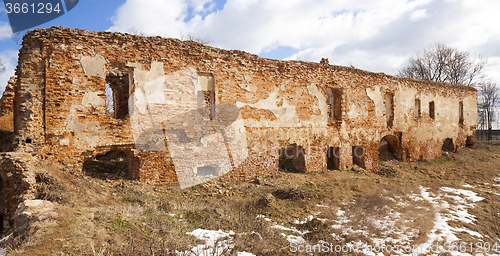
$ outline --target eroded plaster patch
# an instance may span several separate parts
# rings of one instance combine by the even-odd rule
[[[105,79],[106,78],[104,70],[105,68],[106,60],[100,55],[98,54],[92,57],[90,56],[81,56],[80,61],[84,70],[86,76],[90,77],[95,76],[97,76],[103,79]]]
[[[308,85],[307,87],[309,94],[315,96],[318,100],[318,105],[315,107],[319,107],[321,114],[321,116],[325,116],[326,118],[327,112],[328,114],[326,100],[324,96],[318,89],[315,83],[312,84]],[[314,107],[316,106],[312,106],[310,107]]]
[[[250,92],[255,92],[257,91],[257,87],[247,83],[238,83],[238,86],[243,89]]]
[[[253,78],[253,76],[247,74],[245,75],[244,76],[244,83],[238,83],[238,86],[243,89],[250,92],[255,92],[257,91],[257,87],[253,85],[251,85],[251,82]]]
[[[79,121],[77,115],[77,111],[85,111],[85,107],[93,107],[105,105],[105,101],[95,92],[90,91],[85,93],[84,97],[80,101],[77,96],[73,98],[72,103],[68,117],[67,117],[63,132],[70,132],[67,134],[73,134],[76,140],[76,149],[82,149],[86,147],[93,147],[98,146],[101,141],[100,136],[102,129],[99,123],[95,121],[89,121],[87,122]],[[72,89],[76,90],[79,86],[80,81],[76,75],[73,75],[72,80]],[[58,143],[63,146],[68,146],[70,141],[69,137],[64,137]]]
[[[105,100],[97,94],[99,93],[97,92],[86,92],[82,100],[82,102],[81,104],[85,107],[95,107],[104,106],[105,104]]]
[[[250,104],[241,102],[237,102],[236,105],[238,108],[242,108],[242,107],[247,105],[251,107],[261,109],[265,109],[270,111],[276,116],[279,121],[284,122],[288,122],[294,120],[298,120],[296,111],[295,106],[290,104],[286,99],[279,99],[278,96],[279,88],[275,88],[272,93],[269,94],[268,98],[260,100],[254,104]],[[282,102],[282,106],[277,105]]]
[[[373,102],[375,106],[375,114],[377,115],[381,115],[386,112],[385,111],[384,100],[380,91],[380,87],[376,86],[375,89],[368,88],[367,87],[366,92],[369,97]]]
[[[359,117],[366,118],[368,117],[368,113],[361,108],[360,108],[358,104],[351,104],[348,111],[347,115],[350,119],[354,119]]]

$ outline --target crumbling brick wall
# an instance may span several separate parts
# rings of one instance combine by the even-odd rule
[[[85,160],[113,147],[127,152],[131,160],[129,176],[145,181],[168,182],[196,178],[197,172],[211,172],[211,167],[232,171],[213,172],[228,179],[247,179],[257,176],[273,175],[280,169],[280,161],[305,162],[304,172],[326,170],[329,159],[338,169],[347,169],[357,164],[368,170],[375,170],[379,159],[379,148],[383,140],[391,141],[395,156],[402,161],[413,161],[441,156],[443,143],[448,138],[452,140],[454,149],[460,148],[473,138],[477,124],[476,89],[467,87],[409,79],[400,79],[380,73],[373,73],[352,68],[312,62],[271,60],[240,51],[231,51],[205,46],[195,42],[156,37],[143,37],[120,33],[98,32],[53,27],[48,29],[38,29],[28,32],[24,38],[16,75],[14,111],[17,150],[37,152],[43,158],[79,168]],[[300,146],[303,159],[280,157],[290,145]],[[109,115],[105,85],[110,84],[115,115]],[[210,117],[214,112],[227,110],[228,116],[226,121]],[[225,129],[235,123],[241,124],[244,138],[237,138],[239,128]],[[171,103],[168,108],[151,100],[155,97]],[[225,150],[208,150],[217,141]],[[147,113],[131,119],[134,110]],[[189,159],[197,155],[204,161],[195,162]],[[146,125],[156,121],[156,130]],[[183,146],[191,143],[200,145],[196,148]],[[244,144],[244,150],[228,150],[235,148]],[[199,110],[206,114],[192,114]],[[170,113],[184,113],[174,117]],[[145,104],[142,96],[150,99]],[[218,105],[228,107],[217,109]]]
[[[0,100],[0,152],[7,152],[12,151],[13,147],[12,143],[14,127],[13,115],[13,106],[15,94],[14,89],[15,81],[15,77],[11,77],[9,80],[7,85]]]
[[[9,153],[0,153],[0,186],[1,184],[0,200],[3,204],[0,204],[0,209],[1,231],[5,227],[12,227],[14,223],[14,219],[13,218],[18,204],[28,199],[34,199],[36,191],[35,188],[36,184],[35,177],[35,173],[30,164],[35,160],[30,154],[28,154],[9,152]]]
[[[0,116],[4,116],[13,112],[13,108],[14,96],[15,95],[14,90],[14,86],[16,82],[16,81],[15,77],[10,77],[10,78],[1,98],[0,99]]]
[[[6,86],[2,96],[0,99],[0,130],[4,131],[13,132],[13,106],[15,93],[14,90],[14,86],[16,82],[15,77],[11,77],[8,82],[7,86]]]

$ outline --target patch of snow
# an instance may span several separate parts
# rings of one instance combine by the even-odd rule
[[[472,188],[474,188],[474,186],[468,184],[464,184],[466,185],[463,185],[463,187]]]
[[[407,202],[401,201],[400,201],[395,204],[400,207],[403,207],[411,205]]]
[[[450,207],[449,213],[451,213],[452,214],[448,217],[451,219],[452,219],[466,223],[473,223],[476,219],[474,215],[469,214],[465,207],[459,205],[453,208]]]
[[[339,209],[337,212],[337,216],[344,216],[345,212],[345,211]]]
[[[428,241],[419,246],[420,249],[425,250],[438,241],[443,242],[453,242],[459,240],[454,233],[459,232],[465,232],[480,238],[484,237],[480,233],[463,228],[457,227],[458,228],[451,227],[448,223],[448,221],[453,220],[460,221],[466,223],[471,223],[476,220],[475,216],[468,213],[467,208],[475,207],[473,203],[483,200],[483,198],[478,196],[475,192],[469,190],[457,189],[446,187],[439,188],[441,191],[453,194],[444,194],[443,196],[454,200],[454,204],[451,204],[443,200],[437,201],[442,197],[439,196],[432,198],[426,188],[421,187],[421,191],[422,197],[434,205],[434,207],[440,210],[435,215],[434,226],[428,236]]]
[[[467,197],[466,199],[467,199],[474,202],[481,201],[485,198],[483,198],[476,195],[478,194],[474,192],[473,191],[460,189],[455,189],[447,187],[444,187],[439,189],[447,192],[452,193],[459,195],[463,195]]]
[[[397,221],[400,219],[401,213],[397,212],[395,212],[392,208],[390,212],[390,213],[381,219],[370,218],[370,220],[373,226],[377,227],[379,229],[389,229],[390,231],[390,228],[395,226]]]
[[[264,215],[257,215],[256,219],[257,218],[261,218],[265,220],[266,221],[271,221],[271,219]]]
[[[299,221],[297,220],[293,223],[296,224],[304,224],[312,220],[313,220],[314,216],[313,215],[309,215],[311,216],[306,217],[304,221]]]
[[[293,235],[287,235],[289,236],[285,235],[287,234],[281,233],[281,235],[285,236],[288,242],[292,244],[292,243],[297,244],[306,244],[305,238],[304,240],[302,237]]]
[[[414,201],[419,201],[424,200],[421,196],[421,194],[418,194],[412,193],[408,195],[408,199],[409,198]]]
[[[5,237],[0,240],[0,245],[7,241],[12,235],[11,233],[10,235],[9,235]]]
[[[334,240],[342,242],[345,242],[345,238],[344,238],[340,236],[335,233],[333,233],[332,236],[334,239]]]
[[[205,244],[199,245],[193,248],[192,248],[190,252],[185,252],[181,255],[225,255],[233,246],[231,244],[232,240],[231,236],[236,234],[232,231],[227,233],[221,230],[216,231],[200,229],[193,230],[195,231],[185,233],[194,236],[201,240],[205,240]]]
[[[479,233],[478,232],[469,230],[465,228],[455,228],[455,231],[460,232],[464,232],[468,233],[472,236],[477,236],[475,237],[484,238],[482,237],[484,236]]]
[[[331,208],[328,206],[318,204],[316,206],[318,207]]]
[[[245,252],[237,252],[237,256],[256,256],[254,254],[250,253],[243,251]]]
[[[463,227],[452,227],[448,223],[453,221],[455,226],[457,222],[468,223],[472,223],[476,221],[476,217],[468,212],[468,209],[474,207],[476,202],[483,200],[477,193],[469,190],[446,187],[439,188],[437,196],[428,190],[430,189],[420,186],[420,193],[413,193],[402,197],[394,196],[395,205],[393,209],[387,206],[378,209],[388,210],[388,213],[382,216],[378,215],[363,217],[365,222],[369,225],[364,226],[360,226],[350,220],[345,211],[337,210],[337,219],[332,221],[333,223],[332,228],[341,231],[332,234],[332,238],[354,247],[356,242],[352,241],[346,241],[345,236],[364,236],[371,241],[368,246],[406,245],[410,245],[419,233],[419,229],[408,226],[404,224],[413,221],[405,218],[406,209],[419,209],[422,211],[435,211],[434,218],[431,220],[433,225],[426,242],[417,246],[416,251],[409,252],[403,251],[393,251],[394,255],[415,255],[430,248],[438,242],[442,244],[446,242],[454,242],[459,240],[456,235],[460,232],[465,232],[472,236],[479,238],[484,238],[479,232],[473,231]],[[362,254],[378,256],[383,254],[360,248]],[[414,202],[425,201],[430,203],[430,206],[412,206]],[[378,232],[373,232],[374,228]]]
[[[288,231],[289,231],[297,233],[301,235],[303,235],[309,232],[310,231],[303,231],[305,232],[300,231],[294,227],[290,228],[285,227],[277,224],[274,225],[270,227],[276,229],[278,229]]]
[[[393,228],[398,225],[398,222],[403,222],[401,213],[387,206],[384,206],[380,209],[387,209],[389,213],[383,216],[376,215],[374,216],[366,216],[365,220],[370,227],[365,226],[359,227],[355,231],[353,228],[356,223],[352,223],[350,219],[346,216],[345,211],[339,210],[337,213],[338,219],[332,220],[335,224],[330,227],[342,231],[341,236],[363,236],[371,240],[375,244],[405,244],[411,242],[411,240],[415,235],[418,230],[414,230],[411,228],[402,227],[397,229]],[[395,196],[394,202],[398,205],[407,205],[412,208],[411,204],[400,204],[401,200],[406,200],[406,198]],[[345,242],[344,238],[334,233],[332,235],[335,240]],[[392,239],[393,235],[399,238],[397,239]],[[374,227],[378,232],[373,232]],[[424,200],[421,197],[420,200]]]
[[[5,237],[0,240],[0,246],[3,246],[3,244],[13,235],[11,234]],[[5,252],[7,252],[7,248],[2,248],[0,247],[0,256],[4,255]]]
[[[420,187],[421,191],[421,195],[423,199],[434,204],[436,199],[439,199],[439,196],[434,198],[433,199],[430,195],[430,192],[427,192],[427,188],[425,188],[421,186]]]

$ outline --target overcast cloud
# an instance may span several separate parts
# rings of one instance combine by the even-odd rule
[[[187,35],[191,35],[210,39],[213,46],[229,49],[237,49],[264,56],[278,50],[285,51],[283,58],[310,61],[318,61],[324,57],[329,58],[331,64],[350,65],[370,71],[394,74],[411,55],[438,42],[469,51],[474,55],[480,54],[489,59],[487,74],[500,84],[500,50],[498,46],[500,42],[500,0],[416,0],[412,1],[392,0],[318,0],[314,1],[302,0],[227,0],[226,4],[216,10],[214,0],[127,0],[125,4],[119,7],[112,19],[113,25],[109,30],[122,32],[139,31],[146,34],[180,38]]]
[[[0,40],[10,39],[12,35],[12,30],[9,23],[2,21],[0,21]]]

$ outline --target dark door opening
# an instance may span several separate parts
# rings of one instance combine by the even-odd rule
[[[444,140],[442,148],[443,152],[454,152],[455,150],[454,143],[453,145],[453,140],[450,138],[448,138]]]
[[[400,160],[402,159],[401,151],[397,137],[392,135],[388,135],[383,138],[382,139],[379,146],[379,161]]]
[[[327,169],[330,170],[339,170],[340,168],[340,147],[328,147],[327,156]]]
[[[304,148],[296,144],[291,144],[284,148],[280,149],[279,166],[279,170],[283,171],[295,173],[306,173],[305,157]]]
[[[119,150],[112,150],[102,155],[98,155],[90,159],[86,160],[83,164],[83,173],[92,177],[110,179],[115,179],[128,178],[129,166],[129,162],[126,154]]]
[[[468,136],[466,140],[466,147],[471,147],[475,144],[475,140],[474,136]]]
[[[366,167],[365,166],[364,164],[365,150],[363,146],[353,146],[352,148],[352,152],[353,164],[360,166],[362,168]]]

